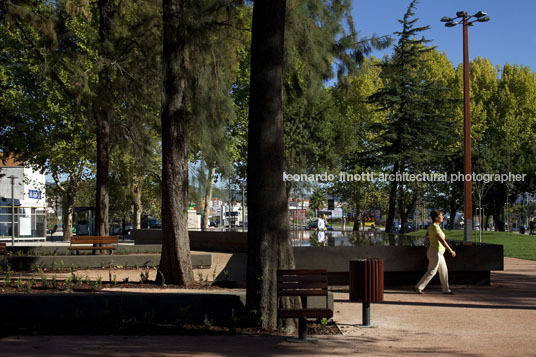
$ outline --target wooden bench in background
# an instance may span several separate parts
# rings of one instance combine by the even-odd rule
[[[298,296],[301,298],[302,308],[296,309],[278,309],[278,318],[299,318],[299,337],[298,341],[307,341],[307,318],[331,318],[334,312],[328,308],[328,283],[326,270],[277,270],[277,296]],[[325,296],[326,302],[326,308],[307,308],[307,296]]]
[[[95,252],[98,251],[110,251],[110,255],[117,248],[118,240],[118,236],[72,236],[70,245],[71,246],[67,248],[72,251],[75,250],[78,255],[80,250],[91,250]],[[100,246],[94,246],[98,244]]]

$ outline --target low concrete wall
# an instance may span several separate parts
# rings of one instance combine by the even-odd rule
[[[158,266],[160,262],[160,254],[155,254],[143,255],[82,255],[50,256],[12,256],[8,257],[8,263],[16,270],[25,270],[36,267],[58,268],[63,267],[68,268],[72,266],[76,268],[96,268],[107,267],[111,265],[117,266],[140,267],[149,267]],[[212,254],[192,254],[191,257],[192,264],[194,268],[203,268],[212,266]]]
[[[190,243],[190,249],[195,250],[223,252],[247,252],[247,232],[242,232],[198,231],[189,231]],[[141,229],[139,230],[132,230],[130,236],[135,242],[135,246],[150,244],[148,245],[161,244],[162,242],[162,233],[161,229]]]
[[[236,326],[237,320],[246,313],[245,308],[246,295],[245,291],[231,292],[191,292],[183,291],[179,293],[99,292],[91,293],[53,294],[0,294],[0,306],[2,306],[2,317],[0,324],[0,328],[5,329],[30,326],[40,324],[48,327],[61,326],[68,323],[74,324],[75,332],[98,329],[102,333],[114,332],[115,325],[127,322],[151,322],[176,324],[187,323],[202,324],[209,320],[211,324],[224,324],[228,326]],[[312,308],[326,307],[326,299],[322,297],[309,297],[308,306]],[[333,310],[333,294],[328,292],[328,307]]]
[[[385,284],[390,285],[400,285],[415,284],[426,271],[428,263],[426,256],[426,248],[421,246],[342,246],[338,247],[319,247],[315,248],[299,247],[294,248],[295,261],[297,269],[326,269],[329,274],[329,285],[348,285],[349,260],[357,258],[380,259],[384,261]],[[467,284],[490,285],[490,270],[503,270],[503,245],[486,244],[465,246],[455,241],[449,241],[457,253],[457,258],[452,258],[449,254],[445,255],[449,271],[449,282],[457,284]],[[437,276],[432,283],[439,282]]]

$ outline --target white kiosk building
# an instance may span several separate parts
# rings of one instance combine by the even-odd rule
[[[8,157],[4,162],[0,152],[0,241],[10,241],[13,237],[15,241],[36,240],[46,240],[46,207],[45,184],[46,180],[45,175],[33,170],[22,163]],[[14,225],[12,222],[12,198],[14,201]]]

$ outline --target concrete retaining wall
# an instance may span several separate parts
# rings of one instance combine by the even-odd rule
[[[57,268],[64,267],[68,268],[72,266],[76,268],[96,268],[107,267],[111,265],[117,266],[140,267],[149,267],[158,266],[160,262],[160,254],[149,254],[147,255],[82,255],[50,256],[12,256],[8,257],[8,263],[16,270],[26,270],[37,266],[50,268],[54,267]],[[190,256],[194,268],[212,267],[212,254],[194,254]]]
[[[190,249],[204,251],[227,252],[247,252],[247,232],[231,232],[209,231],[202,232],[200,231],[189,231],[190,243]],[[135,245],[150,245],[161,244],[162,240],[162,233],[161,229],[142,229],[138,230],[132,230],[130,236],[135,241]]]
[[[245,308],[246,293],[244,291],[230,292],[207,291],[203,293],[182,291],[177,293],[102,292],[61,294],[0,294],[0,306],[2,306],[2,318],[0,324],[0,329],[13,328],[43,324],[47,326],[60,326],[67,323],[75,324],[76,329],[94,328],[99,325],[101,333],[106,333],[117,324],[128,322],[149,322],[179,324],[184,323],[202,324],[208,322],[212,324],[224,324],[228,326],[235,326],[240,318],[246,313]],[[318,307],[326,308],[326,299],[322,297],[309,297],[308,306],[313,308]],[[328,307],[333,309],[333,295],[329,292],[328,299]]]

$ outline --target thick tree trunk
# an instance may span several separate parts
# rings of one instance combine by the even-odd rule
[[[398,182],[394,180],[390,182],[389,204],[388,207],[388,214],[386,222],[385,232],[391,233],[393,230],[393,226],[396,206],[396,202]],[[393,173],[395,176],[399,169],[399,163],[395,162],[393,169]]]
[[[135,229],[140,229],[141,227],[142,201],[141,203],[142,189],[142,182],[133,182],[130,186],[130,192],[133,205],[133,214],[134,218],[133,227]],[[134,181],[139,181],[138,179]]]
[[[285,10],[286,0],[258,0],[254,2],[253,19],[250,94],[247,179],[249,223],[248,239],[247,288],[247,309],[257,311],[257,322],[264,328],[276,329],[277,325],[277,313],[278,303],[276,293],[277,282],[276,273],[278,268],[294,269],[294,258],[289,236],[288,202],[284,183],[282,179],[284,158],[283,134],[282,91],[283,57]],[[290,304],[286,298],[282,304]]]
[[[211,162],[209,169],[209,173],[207,183],[207,187],[205,197],[205,205],[203,211],[201,229],[203,231],[207,230],[208,225],[210,209],[210,204],[212,196],[213,183],[215,175],[215,164]]]
[[[193,283],[193,275],[190,254],[190,245],[187,226],[188,192],[187,132],[189,120],[184,101],[184,93],[186,84],[184,63],[185,47],[179,28],[180,23],[184,17],[184,5],[182,0],[163,0],[163,9],[164,30],[163,37],[164,85],[165,101],[161,115],[162,127],[162,157],[163,161],[162,184],[162,251],[157,282],[161,282],[163,277],[167,283],[189,286]]]
[[[109,147],[110,125],[110,119],[106,111],[97,110],[95,114],[97,126],[97,163],[96,186],[96,215],[95,222],[97,234],[101,236],[108,236],[109,232],[108,221],[109,197]]]
[[[72,223],[74,208],[74,197],[70,194],[64,192],[62,199],[62,211],[63,233],[63,241],[67,242],[71,240],[72,234]]]
[[[113,108],[110,103],[112,97],[111,90],[111,80],[108,66],[105,66],[99,73],[99,92],[93,106],[96,123],[97,151],[96,197],[96,213],[95,222],[97,234],[103,236],[109,236],[108,218],[109,204],[109,148],[111,117]],[[105,43],[109,40],[111,23],[117,9],[114,1],[108,0],[98,0],[99,18],[99,38],[101,50],[101,56],[107,56],[107,52]]]

